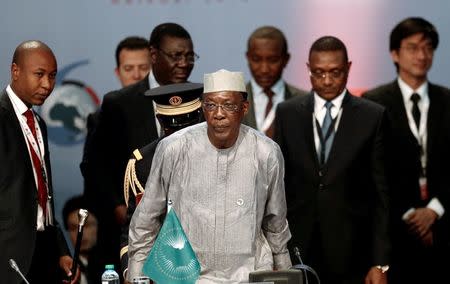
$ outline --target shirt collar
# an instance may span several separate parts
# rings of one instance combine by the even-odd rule
[[[325,104],[327,101],[321,97],[314,91],[314,108],[315,112],[317,112],[324,108]],[[347,91],[347,89],[344,89],[341,94],[340,94],[331,101],[334,107],[336,107],[336,109],[340,109],[342,105],[343,100]]]
[[[414,90],[404,81],[403,81],[399,76],[397,81],[403,97],[403,99],[405,103],[409,102],[412,94],[416,93],[420,96],[421,100],[422,101],[428,97],[428,82],[426,81],[415,90]]]
[[[11,100],[15,110],[21,114],[23,115],[29,108],[28,108],[22,100],[18,97],[10,86],[9,84],[6,89],[8,95],[10,99]]]
[[[284,92],[285,85],[283,80],[280,78],[271,88],[272,91],[276,94],[283,94]],[[252,77],[251,82],[252,89],[254,93],[254,95],[264,94],[263,93],[263,88],[257,84],[255,80]]]
[[[148,76],[149,80],[149,83],[150,89],[156,88],[160,86],[160,85],[157,81],[154,75],[153,70],[150,70],[149,77]]]

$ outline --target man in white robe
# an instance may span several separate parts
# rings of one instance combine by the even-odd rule
[[[204,93],[202,99],[202,106],[206,122],[181,130],[160,142],[156,150],[144,196],[134,214],[130,225],[129,240],[129,268],[128,279],[141,275],[141,270],[161,227],[161,222],[167,210],[167,201],[171,200],[185,232],[201,264],[201,272],[198,283],[237,283],[248,280],[249,273],[257,270],[278,269],[288,269],[291,265],[287,244],[291,236],[286,218],[286,203],[284,189],[284,160],[278,145],[270,139],[253,129],[240,124],[248,109],[244,79],[242,73],[220,70],[204,76]]]

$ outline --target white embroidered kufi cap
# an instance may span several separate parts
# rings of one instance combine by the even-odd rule
[[[204,93],[208,93],[226,91],[230,91],[241,92],[246,93],[246,89],[245,84],[243,72],[233,72],[223,69],[213,73],[204,74]]]

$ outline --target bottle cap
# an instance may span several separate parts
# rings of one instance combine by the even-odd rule
[[[107,264],[106,266],[105,264],[105,269],[110,270],[114,270],[114,264]]]

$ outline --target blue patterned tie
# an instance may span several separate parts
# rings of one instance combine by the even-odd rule
[[[328,160],[329,154],[334,138],[335,133],[333,120],[331,114],[331,109],[333,105],[330,101],[325,102],[326,112],[321,128],[323,141],[321,147],[324,147],[321,152],[324,157],[321,157],[321,161],[324,163]]]

